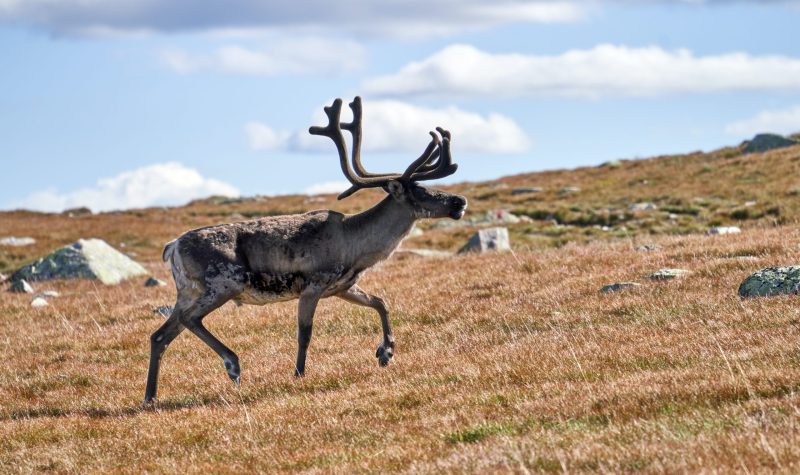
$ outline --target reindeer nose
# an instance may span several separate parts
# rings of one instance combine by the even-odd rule
[[[451,198],[452,205],[464,208],[467,206],[467,199],[461,196],[457,195]]]

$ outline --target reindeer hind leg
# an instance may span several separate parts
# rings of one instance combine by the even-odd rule
[[[221,306],[229,300],[231,296],[215,294],[205,294],[201,298],[184,313],[181,318],[181,324],[205,343],[222,358],[224,366],[231,380],[237,385],[239,384],[241,371],[238,356],[217,338],[203,325],[202,320],[210,313]]]
[[[184,327],[180,322],[181,316],[181,312],[176,303],[175,308],[172,313],[159,329],[152,334],[150,340],[150,360],[148,369],[144,403],[147,404],[153,401],[156,395],[160,362],[163,353],[168,345],[183,331]]]

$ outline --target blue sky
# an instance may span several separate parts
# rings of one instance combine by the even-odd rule
[[[328,140],[307,135],[308,126],[323,123],[321,108],[336,97],[364,97],[364,162],[371,171],[401,171],[428,143],[427,131],[440,124],[453,132],[453,155],[460,168],[448,181],[484,180],[521,172],[596,164],[612,159],[706,150],[737,143],[760,131],[800,132],[800,2],[648,1],[409,1],[392,3],[357,0],[294,2],[153,0],[0,0],[0,209],[26,208],[53,211],[83,205],[99,210],[178,204],[209,194],[250,195],[343,190],[336,151]]]

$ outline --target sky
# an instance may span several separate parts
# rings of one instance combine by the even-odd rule
[[[339,192],[347,187],[331,140],[307,134],[308,126],[326,124],[322,109],[338,96],[348,102],[358,94],[364,99],[362,162],[372,172],[400,172],[423,151],[435,126],[452,130],[452,155],[460,169],[443,183],[494,179],[504,175],[716,148],[739,143],[759,132],[792,133],[800,130],[800,1],[642,0],[550,1],[411,0],[387,2],[356,0],[287,2],[263,0],[0,0],[0,208],[57,211],[84,205],[96,211],[182,204],[204,196]]]

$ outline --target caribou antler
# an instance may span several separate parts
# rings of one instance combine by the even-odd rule
[[[432,139],[421,156],[410,164],[403,174],[393,173],[376,174],[368,172],[362,165],[360,154],[362,131],[361,127],[362,113],[361,97],[356,96],[349,106],[353,112],[353,121],[348,123],[340,123],[342,100],[337,98],[332,105],[323,108],[329,120],[326,126],[313,126],[309,128],[309,134],[329,137],[334,143],[338,152],[343,173],[352,186],[337,197],[341,200],[363,188],[384,187],[390,180],[399,180],[409,182],[438,179],[450,175],[456,171],[457,165],[452,163],[450,151],[450,132],[439,127],[435,128],[441,136],[441,140],[434,132],[430,132]],[[348,162],[347,149],[342,129],[349,131],[353,137],[352,168]]]

